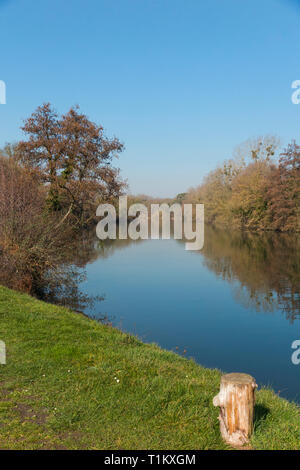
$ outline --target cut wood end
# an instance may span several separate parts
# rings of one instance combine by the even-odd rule
[[[242,373],[231,373],[229,374],[223,375],[221,378],[221,383],[226,384],[224,383],[229,383],[237,385],[242,385],[251,384],[251,383],[257,386],[254,378],[250,375]]]

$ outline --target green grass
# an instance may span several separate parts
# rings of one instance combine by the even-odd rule
[[[161,349],[155,345],[144,344],[134,337],[65,309],[44,303],[22,294],[0,287],[0,338],[7,344],[7,365],[0,365],[0,449],[207,449],[227,449],[219,436],[218,411],[212,404],[212,398],[219,391],[220,371],[206,369],[173,353]],[[255,430],[251,446],[256,449],[300,449],[300,414],[297,406],[278,397],[270,390],[260,390],[257,394]]]

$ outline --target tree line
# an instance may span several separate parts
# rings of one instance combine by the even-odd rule
[[[236,228],[254,231],[274,230],[283,232],[287,231],[296,232],[300,231],[300,147],[294,140],[279,154],[280,141],[271,135],[250,140],[237,148],[232,157],[207,175],[199,186],[191,189],[184,195],[183,202],[204,203],[206,221],[216,226]]]

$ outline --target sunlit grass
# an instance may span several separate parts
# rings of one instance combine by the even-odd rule
[[[220,371],[206,369],[171,352],[165,351],[154,345],[143,344],[134,337],[64,309],[38,301],[28,296],[0,287],[0,338],[7,344],[7,365],[0,367],[0,449],[7,449],[227,449],[219,436],[218,410],[212,406],[212,398],[219,391]],[[300,414],[297,406],[279,398],[268,389],[257,392],[257,415],[252,447],[259,449],[300,449]]]

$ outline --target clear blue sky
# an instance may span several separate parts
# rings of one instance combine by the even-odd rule
[[[235,146],[250,137],[270,133],[280,136],[285,144],[292,138],[300,139],[300,107],[291,103],[291,82],[300,78],[300,1],[293,0],[0,0],[0,80],[5,80],[7,87],[7,105],[0,105],[0,145],[20,138],[19,128],[22,122],[39,104],[50,101],[59,112],[65,112],[71,105],[78,104],[91,119],[103,125],[108,135],[115,135],[126,144],[126,149],[119,162],[124,177],[128,178],[132,192],[151,194],[155,196],[173,196],[200,182],[203,176],[230,154]]]

